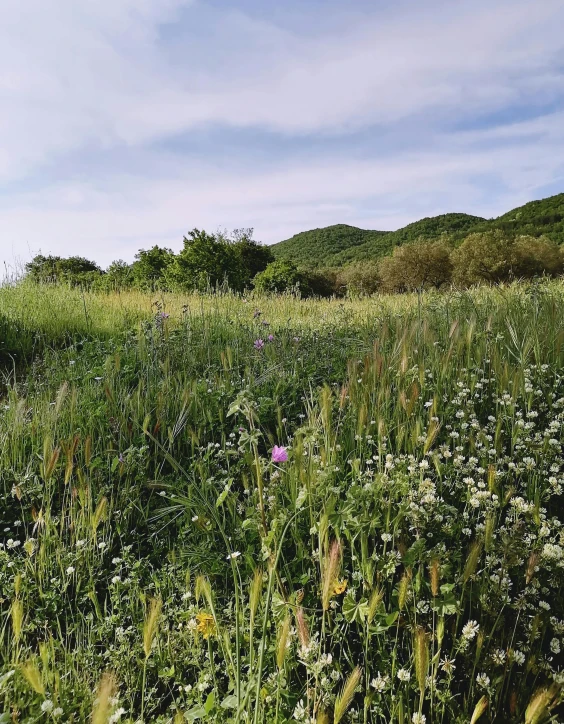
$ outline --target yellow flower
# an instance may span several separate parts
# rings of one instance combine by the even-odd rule
[[[343,580],[338,580],[334,582],[333,587],[333,595],[340,595],[346,591],[347,587],[347,583],[348,583],[346,579],[341,579]]]
[[[202,634],[203,638],[207,640],[211,636],[215,635],[216,631],[215,621],[211,615],[205,612],[201,612],[196,615],[196,619],[198,623],[197,628],[198,632]]]

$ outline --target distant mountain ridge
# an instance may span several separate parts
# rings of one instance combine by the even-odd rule
[[[462,213],[450,213],[421,219],[395,231],[367,230],[344,224],[339,224],[299,233],[270,247],[276,258],[292,261],[299,267],[315,269],[344,266],[353,263],[376,259],[390,254],[395,246],[408,243],[422,237],[428,240],[445,239],[455,246],[471,233],[495,229],[500,229],[515,235],[546,236],[558,244],[564,244],[564,193],[541,200],[533,201],[514,209],[495,219],[487,219]]]

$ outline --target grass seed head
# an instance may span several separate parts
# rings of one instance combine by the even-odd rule
[[[143,632],[143,647],[146,658],[149,658],[152,648],[153,642],[157,633],[159,619],[162,607],[162,600],[159,598],[153,598],[150,602],[148,612],[144,623]]]
[[[360,682],[362,671],[359,667],[355,667],[345,683],[341,692],[336,698],[334,708],[334,724],[338,724],[341,720],[350,706],[354,697],[356,688]]]

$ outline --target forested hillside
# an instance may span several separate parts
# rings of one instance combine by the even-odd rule
[[[394,247],[422,238],[428,240],[445,239],[455,246],[471,233],[499,229],[513,235],[545,236],[559,244],[564,243],[564,193],[543,200],[530,202],[495,219],[487,219],[462,213],[451,213],[422,219],[395,231],[382,231],[366,230],[346,225],[336,225],[299,233],[287,240],[274,244],[271,248],[276,258],[292,261],[295,265],[311,268],[337,267],[356,262],[379,258],[390,254]]]

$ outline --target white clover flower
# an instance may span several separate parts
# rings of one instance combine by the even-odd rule
[[[242,554],[238,551],[235,551],[227,555],[227,560],[235,559],[241,555]]]
[[[469,641],[475,638],[480,628],[478,623],[474,620],[469,620],[464,626],[462,630],[462,636],[464,639]]]
[[[57,718],[63,715],[63,709],[60,707],[58,707],[54,709],[52,713],[53,717]]]
[[[557,638],[553,638],[550,643],[550,648],[552,653],[557,654],[559,654],[561,649],[560,642]]]
[[[68,568],[67,566],[66,572],[68,575],[72,575],[75,571],[75,569],[73,566],[69,566]]]
[[[108,724],[116,724],[126,712],[124,708],[120,707],[110,716],[108,720]]]
[[[415,713],[412,716],[412,723],[415,724],[425,724],[426,722],[426,716],[417,712],[413,712]]]
[[[121,582],[121,578],[118,574],[111,579],[112,584],[117,584]]]
[[[375,689],[376,692],[381,693],[386,689],[389,683],[389,676],[382,676],[379,671],[376,677],[372,679],[370,683],[371,687]]]
[[[550,543],[546,543],[543,547],[542,556],[550,560],[558,561],[562,559],[564,555],[564,550],[560,545]]]
[[[303,700],[300,700],[296,706],[293,713],[294,719],[301,721],[305,719],[307,713],[304,705]]]
[[[52,711],[54,707],[54,706],[53,702],[49,699],[47,699],[42,702],[41,707],[42,712],[48,713]]]
[[[408,682],[411,678],[411,674],[409,670],[402,668],[400,668],[397,673],[397,677],[400,681],[404,682]]]
[[[477,675],[476,679],[477,685],[481,688],[487,689],[490,684],[490,678],[485,673],[481,673]]]

